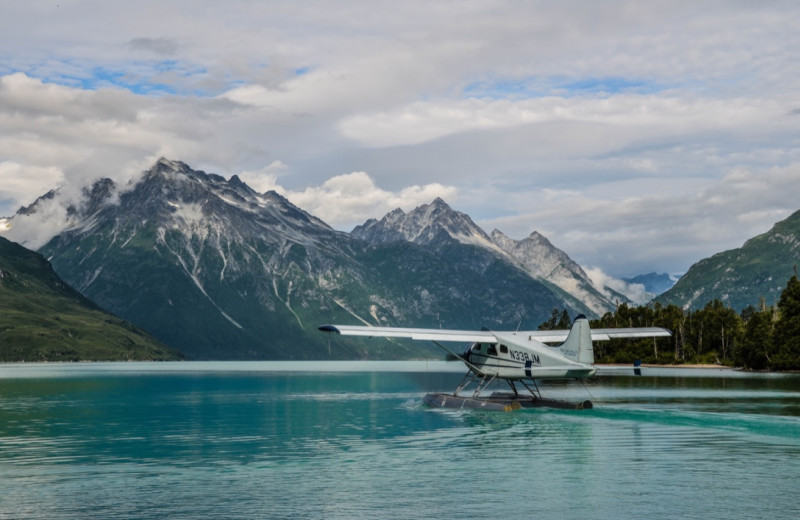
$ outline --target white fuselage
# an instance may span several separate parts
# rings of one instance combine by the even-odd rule
[[[590,364],[580,363],[570,359],[564,355],[562,347],[552,347],[538,341],[532,337],[519,336],[515,333],[495,333],[498,343],[473,343],[462,356],[465,361],[479,369],[485,376],[509,379],[581,378],[592,377],[597,370]]]

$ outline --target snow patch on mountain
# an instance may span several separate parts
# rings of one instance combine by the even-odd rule
[[[198,203],[189,203],[181,205],[168,202],[168,204],[176,210],[172,213],[174,221],[181,221],[185,224],[192,227],[205,224],[202,205]]]

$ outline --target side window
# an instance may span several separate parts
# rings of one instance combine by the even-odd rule
[[[502,345],[501,343],[500,348],[500,352],[503,354],[508,354],[508,348],[506,345]]]
[[[491,356],[497,356],[497,350],[495,345],[493,344],[492,344],[488,346],[487,354]]]

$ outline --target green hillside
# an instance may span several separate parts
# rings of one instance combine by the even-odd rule
[[[672,303],[685,308],[698,309],[716,298],[739,312],[748,306],[758,306],[762,298],[767,305],[774,305],[778,300],[787,280],[793,275],[800,260],[800,210],[777,224],[768,232],[748,240],[741,248],[725,251],[698,262],[669,290],[654,300],[665,305]]]
[[[104,311],[62,281],[42,256],[0,236],[0,362],[31,361],[170,360],[180,359],[180,354],[166,347],[141,329]]]

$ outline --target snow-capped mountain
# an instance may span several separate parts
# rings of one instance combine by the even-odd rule
[[[334,229],[273,192],[257,193],[235,176],[229,179],[192,169],[184,163],[162,159],[131,185],[119,186],[104,178],[85,188],[81,200],[65,203],[58,191],[48,194],[9,220],[11,234],[42,228],[45,222],[62,231],[39,248],[63,279],[105,308],[142,327],[168,345],[195,359],[277,359],[418,357],[429,352],[417,344],[396,343],[390,348],[325,336],[316,327],[328,322],[453,328],[538,326],[563,300],[544,285],[482,247],[452,255],[444,243],[440,249],[403,242],[370,243]]]
[[[512,239],[495,229],[491,235],[493,242],[518,263],[528,273],[536,279],[546,281],[554,285],[571,297],[579,301],[591,310],[593,315],[600,315],[615,308],[617,301],[628,301],[627,297],[611,291],[605,286],[597,287],[592,279],[580,265],[575,262],[563,251],[553,246],[547,238],[535,231],[525,239],[517,241]]]
[[[195,358],[216,357],[216,350],[223,347],[227,358],[278,357],[306,357],[301,350],[283,354],[276,345],[286,346],[295,336],[289,325],[311,331],[324,316],[309,316],[297,309],[324,309],[336,305],[333,297],[307,290],[309,284],[325,283],[327,275],[335,279],[340,265],[350,262],[340,234],[275,193],[258,194],[235,177],[229,179],[193,170],[183,163],[161,159],[132,187],[121,191],[108,178],[96,182],[78,208],[70,207],[70,226],[41,249],[62,277],[86,295],[117,314],[145,327],[168,344]],[[300,314],[313,319],[306,324]]]
[[[534,232],[524,240],[513,240],[496,229],[489,236],[465,214],[454,210],[441,199],[437,198],[430,204],[421,206],[407,213],[398,208],[379,220],[372,219],[353,229],[352,235],[374,243],[383,243],[401,240],[438,247],[445,243],[454,241],[461,244],[481,247],[508,261],[537,281],[546,285],[563,299],[565,306],[577,311],[597,315],[614,309],[617,301],[629,301],[626,297],[605,287],[596,287],[588,274],[564,252],[554,246],[541,234]]]
[[[403,240],[422,245],[437,244],[444,238],[451,238],[461,243],[476,245],[492,249],[496,248],[491,238],[465,214],[454,210],[438,196],[432,203],[420,206],[407,213],[398,208],[384,216],[381,220],[371,219],[353,229],[352,235],[372,243],[383,243]]]

